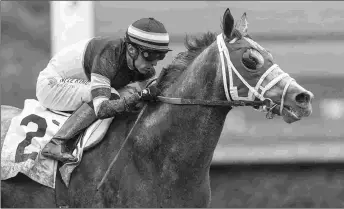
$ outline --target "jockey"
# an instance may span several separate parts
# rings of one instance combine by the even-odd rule
[[[78,160],[73,155],[65,151],[65,143],[92,124],[95,120],[100,119],[110,118],[122,113],[131,111],[139,101],[149,101],[155,98],[158,93],[155,84],[141,91],[125,97],[120,98],[117,90],[127,85],[132,82],[142,82],[147,81],[155,76],[155,67],[158,61],[163,60],[169,50],[169,36],[163,24],[153,18],[142,18],[129,26],[127,30],[124,38],[114,39],[102,37],[97,37],[86,40],[83,40],[60,51],[52,58],[45,69],[40,72],[37,80],[36,95],[39,102],[45,107],[53,110],[62,111],[74,111],[47,145],[42,149],[42,155],[63,162]]]

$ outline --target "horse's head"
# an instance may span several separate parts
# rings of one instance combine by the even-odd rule
[[[261,106],[260,110],[267,111],[267,115],[280,114],[287,123],[291,123],[301,119],[310,115],[312,111],[311,103],[313,98],[313,94],[302,87],[292,78],[274,63],[273,55],[253,40],[247,33],[247,26],[246,13],[236,24],[228,8],[224,14],[222,25],[222,34],[216,35],[213,33],[206,33],[200,38],[191,38],[187,37],[185,45],[188,50],[178,54],[170,65],[164,71],[160,85],[165,96],[180,97],[189,99],[186,103],[197,103],[195,99],[201,100],[210,105],[223,105],[219,100],[240,101],[239,104],[266,104]],[[231,101],[231,106],[235,103]]]
[[[273,55],[253,40],[247,33],[248,25],[246,17],[246,13],[244,13],[239,21],[235,24],[229,9],[224,12],[222,27],[223,33],[218,36],[217,41],[220,52],[221,60],[223,60],[221,68],[226,67],[228,71],[222,70],[227,74],[228,88],[226,95],[227,99],[240,100],[249,100],[247,101],[270,99],[276,104],[275,108],[278,107],[278,114],[283,116],[285,122],[290,123],[294,122],[310,115],[312,111],[312,107],[311,103],[314,95],[301,86],[292,78],[274,63]],[[226,60],[226,55],[230,58],[230,60]]]

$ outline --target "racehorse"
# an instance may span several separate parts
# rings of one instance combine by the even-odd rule
[[[276,65],[271,54],[252,39],[247,32],[246,14],[235,24],[229,9],[224,12],[222,24],[222,33],[218,34],[208,32],[199,37],[187,37],[185,41],[186,51],[178,54],[171,63],[160,74],[157,83],[161,93],[157,102],[148,103],[139,114],[128,114],[116,116],[101,143],[84,153],[82,161],[73,174],[68,188],[64,187],[58,175],[56,190],[49,188],[32,181],[23,174],[2,182],[2,207],[59,207],[63,206],[76,207],[210,207],[211,196],[209,171],[214,151],[223,128],[227,113],[235,106],[246,105],[268,113],[281,115],[288,124],[310,115],[312,111],[311,101],[314,95],[302,87],[293,79]],[[9,124],[2,126],[2,133]],[[6,116],[6,113],[2,106],[2,115]],[[11,116],[7,115],[8,122]]]

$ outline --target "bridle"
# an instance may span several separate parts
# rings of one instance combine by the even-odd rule
[[[231,100],[232,96],[233,100],[253,101],[257,97],[260,101],[264,101],[268,98],[264,98],[264,94],[274,86],[280,81],[285,78],[291,78],[287,82],[284,88],[281,99],[280,109],[279,113],[282,115],[286,93],[292,81],[296,81],[286,73],[281,70],[277,64],[273,64],[260,78],[255,87],[250,86],[237,70],[233,64],[230,59],[229,53],[224,40],[222,34],[217,35],[217,43],[220,55],[222,68],[223,82],[225,92],[227,100]],[[238,78],[242,81],[249,90],[248,97],[239,97],[238,94],[237,88],[238,87],[234,86],[233,80],[232,71],[236,74]],[[269,82],[266,86],[263,87],[262,84],[266,77],[274,70],[280,70],[282,73]],[[276,108],[278,105],[274,103],[271,100],[269,110]],[[227,72],[226,70],[226,66],[224,62],[224,55],[227,62]],[[228,73],[229,81],[229,88],[228,86],[227,77],[226,73]],[[230,43],[234,43],[238,38],[234,38]],[[273,115],[270,117],[266,117],[270,119],[274,116]],[[261,93],[257,92],[261,89]],[[245,37],[245,39],[250,40]],[[229,92],[231,96],[229,96]]]
[[[165,103],[179,105],[194,105],[217,106],[226,106],[230,107],[243,106],[251,106],[256,109],[260,108],[260,111],[266,112],[266,118],[271,119],[278,113],[282,115],[286,93],[292,81],[296,81],[286,73],[281,70],[277,64],[272,65],[261,77],[257,83],[255,87],[250,86],[237,70],[231,61],[227,47],[222,34],[217,35],[217,44],[220,54],[223,83],[225,93],[227,101],[215,100],[201,100],[195,99],[175,98],[160,96],[158,96],[158,100]],[[281,99],[281,104],[279,105],[275,103],[270,99],[264,97],[264,94],[279,82],[286,77],[290,78],[285,85]],[[245,85],[249,90],[248,97],[239,97],[237,89],[237,86],[234,86],[233,79],[233,71],[238,77]],[[265,86],[263,88],[262,84],[266,77],[274,70],[279,70],[283,72],[276,77]],[[236,38],[229,43],[233,43],[238,40]],[[225,64],[225,59],[226,57],[227,67]],[[255,98],[258,98],[259,100],[255,102]],[[279,107],[279,112],[275,109]],[[228,74],[229,81],[226,79]],[[260,89],[261,93],[258,92]]]
[[[284,99],[287,91],[292,81],[295,81],[288,74],[284,72],[277,76],[264,87],[261,86],[265,78],[275,69],[280,69],[277,64],[272,65],[261,77],[255,87],[250,86],[240,74],[234,66],[230,59],[229,53],[222,34],[217,35],[217,43],[220,55],[224,89],[227,101],[217,100],[203,100],[197,99],[175,98],[171,97],[157,96],[157,100],[166,103],[176,105],[192,105],[215,106],[229,107],[244,106],[251,106],[257,109],[260,108],[260,111],[266,112],[266,119],[272,119],[277,112],[281,115],[284,105]],[[263,97],[265,93],[280,81],[288,76],[290,79],[285,85],[281,99],[281,105],[274,103],[271,99]],[[147,106],[147,103],[142,109],[135,122],[115,157],[110,164],[100,183],[97,186],[97,191],[101,187],[115,162],[116,162],[120,153],[134,129],[134,128],[141,117]],[[248,97],[238,97],[237,86],[234,86],[232,72],[234,72],[249,90]],[[147,87],[155,81],[158,83],[162,76],[161,72],[159,78],[151,80],[146,86]],[[233,43],[238,39],[234,38],[230,43]],[[226,58],[227,64],[227,69],[226,67],[224,58]],[[227,80],[227,73],[229,78],[230,83]],[[257,101],[253,100],[256,98],[260,99]],[[280,110],[278,111],[278,106],[280,106]],[[258,92],[260,89],[261,93]]]

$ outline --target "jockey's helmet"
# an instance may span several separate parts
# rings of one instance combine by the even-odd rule
[[[163,24],[157,20],[153,18],[143,18],[136,21],[129,26],[126,32],[125,37],[125,41],[137,47],[142,54],[145,59],[150,61],[155,60],[162,60],[165,56],[168,51],[173,51],[169,47],[169,35]]]

